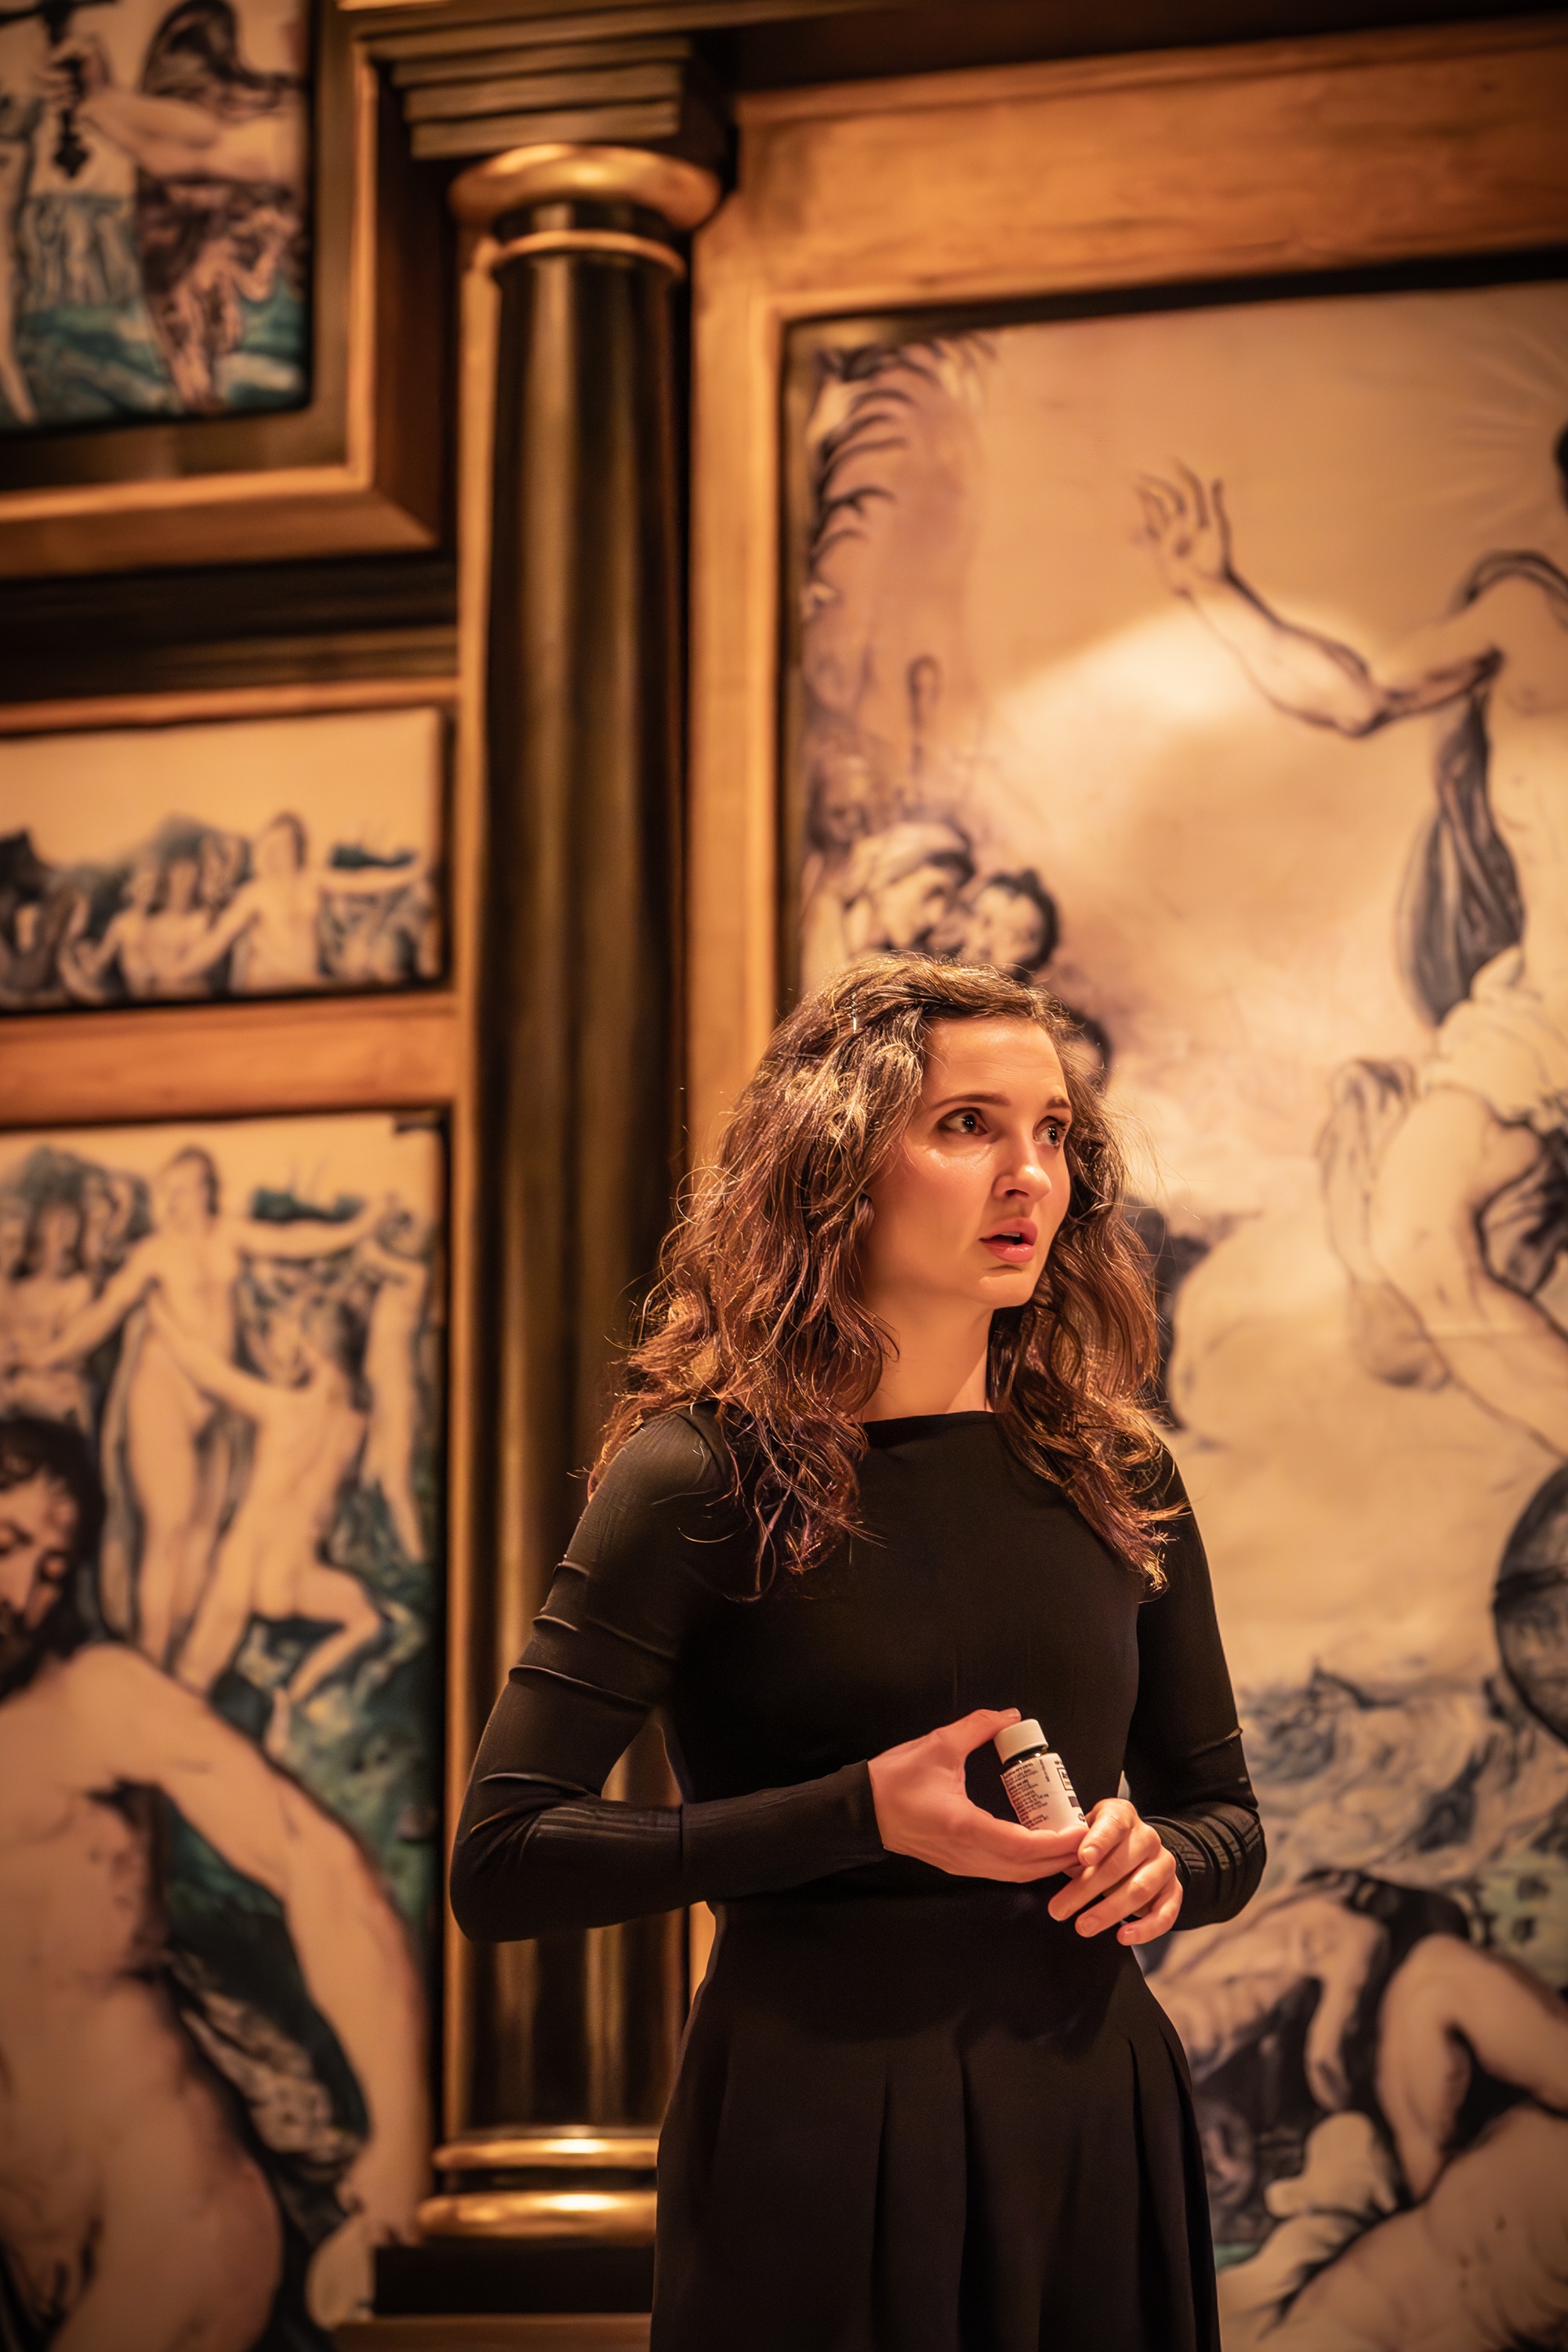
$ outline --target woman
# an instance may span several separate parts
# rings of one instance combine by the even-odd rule
[[[654,2347],[695,2352],[1211,2352],[1218,2344],[1204,2183],[1181,2047],[1142,1980],[1131,1947],[1237,1911],[1258,1884],[1263,1849],[1200,1545],[1175,1473],[1139,1409],[1156,1356],[1149,1280],[1121,1213],[1122,1169],[1103,1108],[1059,1055],[1064,1016],[1042,996],[1000,972],[883,955],[845,971],[780,1026],[668,1252],[663,1288],[610,1425],[592,1500],[480,1747],[453,1864],[457,1915],[470,1935],[497,1939],[597,1924],[706,1898],[723,1911],[662,2138]],[[1089,1810],[1087,1830],[1031,1832],[1012,1821],[992,1740],[1019,1713],[1043,1721]],[[658,1709],[685,1804],[634,1811],[595,1794],[647,1712]]]

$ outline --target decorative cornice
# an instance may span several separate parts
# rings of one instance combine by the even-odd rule
[[[420,159],[467,159],[535,145],[637,146],[677,155],[706,166],[721,166],[730,150],[730,121],[723,93],[683,32],[669,27],[627,31],[628,10],[606,10],[591,16],[540,18],[516,9],[505,14],[484,0],[455,0],[444,6],[419,0],[393,16],[384,8],[361,17],[356,29],[363,47],[400,93],[413,153]]]

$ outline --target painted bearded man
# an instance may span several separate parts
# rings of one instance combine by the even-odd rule
[[[34,2352],[247,2352],[301,2336],[278,2334],[275,2310],[285,2265],[285,2221],[231,2087],[211,2063],[214,2035],[181,2000],[164,1917],[160,1798],[235,1871],[277,1899],[310,2003],[339,2042],[365,2109],[364,2137],[335,2184],[333,2212],[361,2244],[409,2233],[427,2150],[421,1992],[403,1929],[354,1839],[229,1725],[130,1645],[87,1636],[80,1594],[103,1511],[84,1438],[64,1425],[20,1415],[0,1422],[0,2341]]]

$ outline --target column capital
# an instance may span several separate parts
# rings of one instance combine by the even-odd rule
[[[687,233],[701,225],[717,207],[722,189],[715,173],[678,156],[632,147],[542,143],[511,148],[462,173],[450,187],[449,199],[457,216],[468,226],[487,227],[504,215],[542,204],[559,201],[603,205],[628,204],[658,215],[675,230]]]
[[[685,33],[668,30],[630,35],[616,30],[614,14],[571,21],[500,14],[453,24],[437,8],[426,5],[374,14],[363,37],[366,51],[399,94],[415,159],[468,162],[526,147],[636,149],[712,169],[722,169],[730,152],[731,128],[725,94]]]

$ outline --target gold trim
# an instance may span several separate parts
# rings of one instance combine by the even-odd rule
[[[458,680],[439,676],[382,680],[304,682],[233,688],[171,689],[157,693],[59,699],[0,707],[0,739],[46,733],[68,733],[379,709],[429,708],[450,711],[458,702]]]
[[[453,976],[461,1010],[458,1090],[450,1118],[451,1296],[447,1380],[447,1815],[448,1836],[458,1819],[490,1695],[468,1670],[476,1583],[492,1569],[475,1558],[472,1451],[468,1436],[480,1392],[473,1332],[479,1273],[477,1261],[479,1069],[474,1013],[479,996],[482,885],[486,855],[486,658],[490,523],[489,499],[500,293],[489,268],[489,240],[468,232],[460,236],[457,519],[458,577],[458,689],[451,900]],[[443,2130],[453,2139],[468,2126],[474,2063],[477,1948],[461,1934],[448,1903],[444,1905]]]
[[[512,2170],[531,2168],[654,2171],[659,2137],[657,2130],[545,2130],[465,2138],[437,2148],[433,2159],[435,2169],[445,2172]]]
[[[629,147],[545,143],[511,148],[461,173],[452,184],[448,196],[458,219],[482,228],[510,211],[554,200],[607,203],[628,202],[663,216],[677,231],[693,230],[709,218],[719,204],[721,188],[715,173],[681,159]]]
[[[1560,46],[1561,20],[1546,15],[1488,23],[1417,26],[1240,41],[1212,48],[1175,47],[1072,58],[1039,58],[1008,65],[965,67],[868,80],[809,84],[736,94],[734,111],[742,134],[755,128],[996,102],[1016,103],[1040,95],[1053,99],[1230,79],[1247,82],[1292,71],[1364,68],[1375,44],[1375,63],[1414,65]]]
[[[465,1017],[452,990],[437,988],[352,996],[328,993],[264,1001],[131,1005],[99,1011],[6,1013],[0,1021],[0,1125],[5,1129],[362,1110],[395,1110],[445,1107],[458,1097]]]
[[[432,2197],[419,2206],[418,2219],[421,2231],[428,2236],[530,2239],[582,2239],[608,2243],[648,2244],[655,2239],[657,2196],[651,2189],[542,2191],[495,2190]]]
[[[650,261],[683,281],[688,274],[685,262],[673,249],[652,239],[620,231],[584,228],[542,231],[510,240],[496,248],[489,267],[497,268],[510,259],[531,254],[578,252],[622,255]]]

